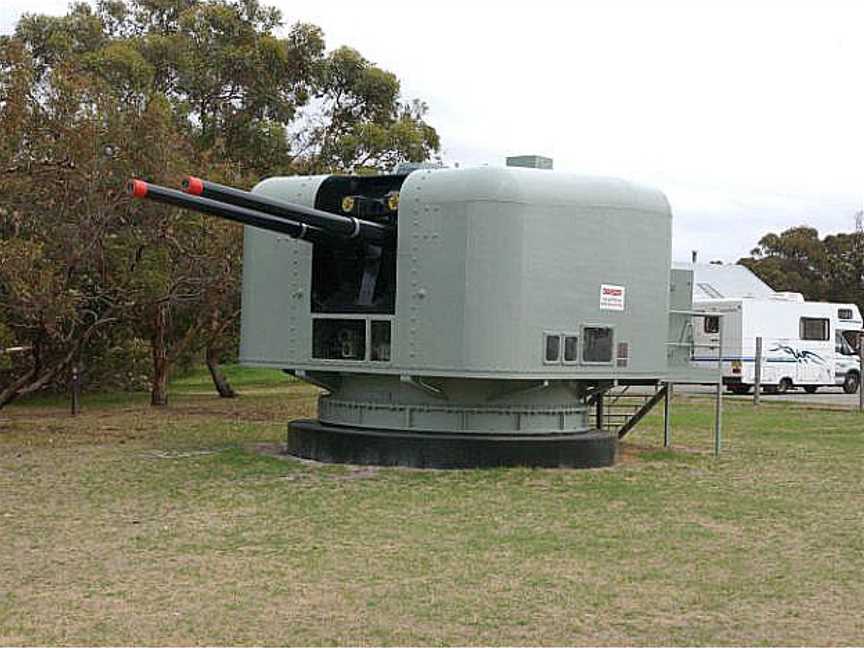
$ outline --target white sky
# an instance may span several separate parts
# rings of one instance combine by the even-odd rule
[[[700,260],[734,261],[747,253],[764,233],[806,223],[825,233],[853,229],[853,215],[864,203],[864,2],[683,1],[679,2],[525,2],[410,1],[270,0],[282,9],[287,25],[301,19],[323,28],[330,48],[347,43],[402,79],[405,98],[420,97],[430,105],[429,120],[442,136],[445,161],[463,165],[502,164],[504,156],[534,153],[553,157],[557,170],[617,176],[653,185],[667,192],[674,212],[673,257],[689,261],[690,250],[699,249]],[[0,0],[0,31],[9,33],[21,12],[64,13],[64,0]]]

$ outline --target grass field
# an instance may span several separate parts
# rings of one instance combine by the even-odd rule
[[[860,644],[864,635],[864,487],[864,419],[855,413],[770,405],[728,404],[725,411],[725,447],[721,459],[712,458],[710,400],[676,400],[673,410],[674,450],[660,448],[660,418],[652,415],[631,434],[616,468],[589,471],[547,470],[426,471],[315,465],[277,456],[287,419],[314,414],[314,390],[270,372],[234,370],[232,376],[243,396],[230,402],[214,397],[201,372],[173,386],[169,410],[152,411],[140,395],[84,396],[84,413],[73,420],[62,401],[32,401],[0,411],[0,644],[17,644]]]

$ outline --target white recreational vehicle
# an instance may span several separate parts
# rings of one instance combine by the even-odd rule
[[[756,338],[762,337],[761,382],[767,392],[782,393],[799,386],[811,394],[821,387],[841,386],[846,393],[855,393],[859,388],[861,372],[857,349],[862,328],[862,316],[855,304],[806,302],[799,293],[774,293],[757,297],[715,298],[694,301],[694,308],[701,311],[722,313],[723,382],[733,393],[748,393],[755,382]],[[717,350],[698,345],[716,345],[719,340],[720,317],[708,317],[693,320],[695,348],[693,362],[696,366],[717,367]]]

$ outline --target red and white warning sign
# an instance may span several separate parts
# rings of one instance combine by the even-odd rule
[[[600,310],[625,311],[625,287],[622,286],[602,284],[600,292]]]

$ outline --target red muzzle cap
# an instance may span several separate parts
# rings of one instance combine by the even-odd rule
[[[192,176],[187,176],[182,181],[181,185],[183,190],[187,193],[194,195],[202,195],[204,188],[202,179]]]
[[[133,179],[127,185],[127,193],[136,198],[145,198],[148,192],[148,186],[146,182],[141,180]]]

